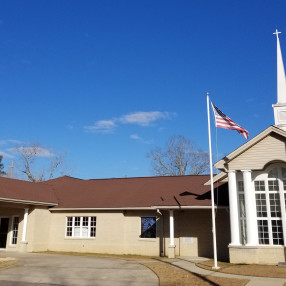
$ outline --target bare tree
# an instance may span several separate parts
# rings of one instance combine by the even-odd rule
[[[48,179],[52,179],[55,173],[59,168],[59,167],[63,165],[64,159],[64,153],[57,154],[53,153],[36,143],[35,144],[19,147],[13,148],[13,151],[19,155],[19,163],[18,163],[20,171],[26,175],[28,180],[34,182],[39,182],[44,181]],[[45,163],[39,164],[40,159],[44,159]],[[38,167],[34,167],[35,164]]]
[[[158,147],[150,151],[146,156],[151,159],[153,172],[157,176],[175,176],[180,175],[195,174],[195,175],[204,173],[207,169],[209,165],[208,152],[197,149],[194,143],[183,136],[171,136],[166,143],[165,148]]]

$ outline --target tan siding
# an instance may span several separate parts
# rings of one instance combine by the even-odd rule
[[[37,251],[46,251],[48,246],[50,233],[50,224],[51,214],[49,210],[45,207],[37,207],[29,211],[29,213],[27,225],[27,232],[26,239],[28,243],[27,248],[28,252]]]
[[[159,256],[161,252],[163,255],[168,256],[169,236],[169,211],[163,211],[159,212],[153,211],[102,211],[92,212],[88,211],[76,212],[51,212],[44,207],[36,207],[29,210],[26,239],[28,243],[24,249],[29,252],[50,250],[54,251],[81,252],[119,254],[132,254],[154,256]],[[202,256],[213,257],[212,243],[211,210],[174,210],[175,230],[175,251],[176,255],[185,256]],[[97,220],[95,238],[71,238],[65,237],[66,225],[66,216],[96,216]],[[229,238],[229,224],[228,213],[223,209],[219,209],[216,217],[217,225],[217,239],[218,255],[219,259],[223,260],[227,259]],[[141,230],[141,217],[148,217],[151,216],[157,217],[157,234],[155,239],[148,239],[140,238]],[[0,208],[0,216],[7,216],[10,220],[10,231],[11,229],[11,219],[13,215],[19,215],[20,219],[18,242],[17,246],[6,245],[9,250],[21,250],[21,239],[23,224],[23,219],[24,209],[7,208]],[[10,242],[10,233],[7,238]]]
[[[48,249],[54,251],[64,251],[85,252],[98,253],[121,254],[132,254],[158,256],[159,254],[159,237],[152,239],[140,239],[141,225],[141,216],[156,216],[156,212],[122,212],[96,212],[92,213],[88,212],[74,213],[57,213],[53,212],[51,226],[50,241]],[[69,238],[65,237],[66,219],[67,216],[96,216],[97,220],[96,227],[96,237],[87,239],[79,238]]]
[[[174,214],[175,241],[176,249],[175,248],[176,255],[185,256],[192,256],[213,257],[213,240],[212,231],[211,210],[185,210],[183,211],[175,211]],[[225,209],[218,209],[216,216],[217,240],[218,259],[223,260],[228,260],[228,245],[230,242],[230,236],[229,215]],[[168,256],[169,236],[169,222],[167,211],[164,215],[164,230],[166,239],[165,240],[165,255]]]
[[[229,248],[230,254],[230,262],[233,263],[242,264],[240,263],[247,264],[269,264],[276,265],[280,262],[286,261],[285,260],[285,258],[286,248],[281,246],[271,246],[249,247],[245,247],[241,246],[243,247],[231,247]]]
[[[263,169],[266,164],[271,161],[279,160],[286,161],[285,138],[277,134],[273,134],[268,136],[248,150],[247,150],[239,156],[228,163],[228,170],[239,170],[243,169],[258,170]]]

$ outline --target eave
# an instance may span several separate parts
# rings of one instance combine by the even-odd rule
[[[2,202],[17,203],[21,204],[36,205],[49,206],[51,207],[59,205],[57,203],[47,202],[36,201],[28,200],[14,199],[10,198],[6,198],[0,197],[0,201]]]
[[[115,207],[107,208],[109,207],[89,208],[77,208],[73,207],[69,208],[51,208],[50,211],[97,211],[115,211],[134,210],[153,210],[162,209],[169,210],[174,209],[172,210],[179,209],[211,209],[211,206],[181,206],[175,205],[177,206],[172,205],[174,206],[161,206],[141,207]],[[219,205],[218,208],[221,208]],[[217,207],[216,205],[215,208]]]

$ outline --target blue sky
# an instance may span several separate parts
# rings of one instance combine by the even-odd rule
[[[211,100],[228,116],[248,130],[251,138],[274,123],[272,104],[276,102],[276,37],[272,34],[277,27],[281,31],[280,38],[283,56],[286,60],[286,0],[265,1],[261,0],[244,1],[133,1],[111,1],[37,0],[17,1],[0,1],[0,99],[2,119],[0,149],[6,167],[10,166],[12,160],[17,160],[12,148],[37,142],[49,153],[66,152],[66,165],[71,176],[82,178],[136,177],[152,175],[150,162],[146,155],[147,151],[163,145],[171,135],[182,135],[192,140],[203,150],[208,151],[206,92],[210,93]],[[217,135],[213,124],[213,153],[221,157],[244,143],[245,139],[235,131],[217,129]]]

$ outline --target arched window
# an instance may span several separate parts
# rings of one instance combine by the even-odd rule
[[[283,231],[283,227],[281,209],[280,188],[284,196],[283,200],[285,200],[286,178],[286,168],[281,168],[275,167],[265,174],[265,179],[256,180],[254,181],[256,204],[257,221],[258,229],[258,234],[259,244],[274,245],[284,245]]]

